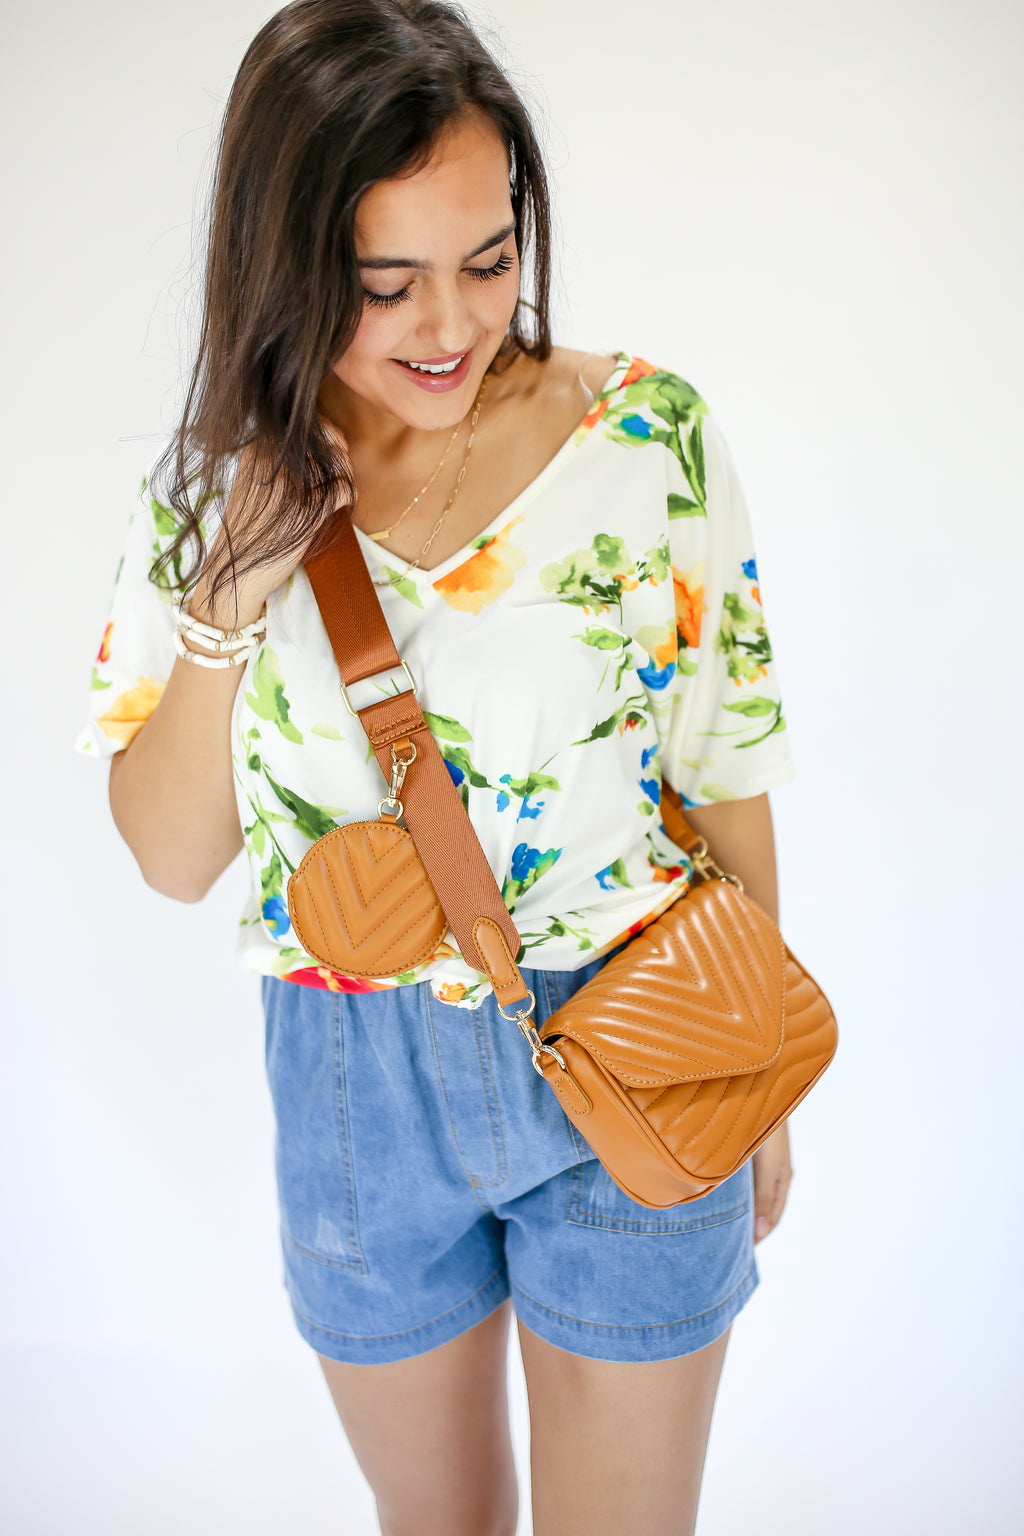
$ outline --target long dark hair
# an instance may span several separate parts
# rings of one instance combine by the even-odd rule
[[[150,578],[175,591],[188,588],[206,557],[202,509],[226,493],[220,477],[231,458],[254,443],[266,468],[260,512],[233,539],[213,576],[214,592],[264,560],[278,560],[328,541],[334,507],[355,497],[351,473],[332,449],[318,414],[317,395],[327,374],[354,336],[365,306],[353,235],[357,203],[371,185],[425,165],[447,126],[475,108],[487,114],[507,143],[516,238],[521,257],[532,244],[532,301],[521,298],[498,359],[522,352],[542,361],[550,356],[551,215],[547,179],[528,110],[459,7],[438,0],[295,0],[269,19],[251,43],[234,80],[220,130],[210,204],[203,313],[197,354],[180,423],[149,476],[181,526],[153,564]],[[271,516],[271,483],[281,471],[289,492]]]

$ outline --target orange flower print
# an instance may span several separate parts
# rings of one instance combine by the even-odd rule
[[[642,378],[653,374],[656,370],[653,365],[639,358],[633,358],[629,368],[619,387],[625,388]]]
[[[104,663],[108,661],[110,653],[110,638],[114,625],[113,620],[107,623],[96,659],[97,663]]]
[[[611,399],[610,395],[604,395],[578,424],[574,434],[574,443],[578,446],[583,437],[595,426],[608,408]]]
[[[153,679],[140,676],[137,685],[121,693],[97,722],[107,737],[119,743],[120,748],[127,747],[153,713],[164,692],[165,684]]]
[[[474,554],[453,571],[433,584],[434,588],[451,608],[476,615],[486,606],[493,602],[511,586],[515,572],[525,564],[527,554],[507,543],[511,532],[524,519],[518,515],[498,533],[484,540]]]
[[[704,561],[699,561],[683,574],[673,565],[672,570],[678,633],[689,648],[696,648],[700,642],[702,614],[707,611],[704,602]]]
[[[467,988],[466,983],[459,982],[455,983],[443,983],[439,986],[437,994],[440,1001],[451,1004],[458,1004],[466,996]]]

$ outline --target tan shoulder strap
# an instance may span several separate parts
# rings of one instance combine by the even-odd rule
[[[346,704],[361,722],[388,783],[392,772],[391,745],[407,739],[415,744],[418,754],[402,785],[404,819],[464,958],[476,969],[488,975],[502,1007],[530,996],[516,963],[521,942],[459,794],[417,702],[409,668],[405,669],[412,687],[355,711],[344,694]],[[359,681],[403,668],[349,516],[341,516],[339,535],[328,548],[304,564],[346,689]]]

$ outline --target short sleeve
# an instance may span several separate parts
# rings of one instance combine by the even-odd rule
[[[795,770],[765,618],[748,511],[730,451],[712,417],[702,413],[691,428],[687,478],[676,459],[669,455],[669,544],[675,604],[678,650],[669,712],[660,729],[663,773],[691,807],[755,796],[793,777]]]
[[[88,755],[108,758],[129,745],[157,707],[175,662],[173,605],[178,595],[168,587],[155,585],[149,578],[151,563],[177,530],[171,511],[152,494],[148,474],[143,475],[135,506],[130,517],[106,624],[91,673],[87,721],[74,742],[75,749]]]

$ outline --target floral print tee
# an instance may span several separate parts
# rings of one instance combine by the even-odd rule
[[[472,542],[432,571],[412,569],[360,532],[359,544],[375,578],[395,581],[378,589],[393,636],[417,683],[419,703],[459,790],[522,940],[521,965],[570,971],[598,957],[650,922],[689,887],[690,863],[665,834],[658,811],[662,773],[692,807],[760,794],[794,773],[763,613],[748,513],[728,449],[703,400],[683,378],[621,351],[609,381],[573,434],[531,484]],[[345,978],[321,966],[297,944],[286,907],[286,880],[311,844],[343,821],[374,818],[386,785],[363,732],[344,706],[337,667],[302,567],[268,600],[267,639],[249,660],[232,716],[232,755],[252,890],[240,920],[238,955],[244,967],[302,983],[351,992],[429,981],[438,1000],[473,1007],[491,986],[447,941],[416,970],[379,982]],[[151,560],[175,532],[175,521],[144,476],[115,583],[109,618],[92,674],[90,721],[75,745],[105,758],[128,746],[157,705],[174,664],[172,594],[147,580]]]

